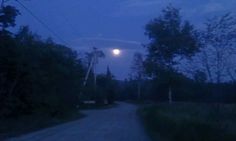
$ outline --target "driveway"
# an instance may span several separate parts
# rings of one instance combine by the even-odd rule
[[[82,111],[88,116],[82,119],[50,128],[35,132],[30,134],[15,138],[10,139],[7,141],[149,141],[149,139],[145,133],[144,129],[141,124],[136,114],[137,106],[131,104],[123,103],[119,103],[119,105],[115,107],[110,109],[98,110],[94,110]]]

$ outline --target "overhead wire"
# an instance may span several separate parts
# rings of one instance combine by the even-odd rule
[[[53,31],[45,22],[42,21],[44,20],[42,20],[38,17],[28,8],[21,2],[18,0],[14,0],[23,8],[34,18],[46,29],[53,35],[63,43],[66,45],[68,45],[68,43],[63,39],[55,32],[54,33],[54,29]]]

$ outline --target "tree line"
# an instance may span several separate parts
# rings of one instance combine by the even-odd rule
[[[143,47],[147,50],[145,56],[139,53],[135,54],[132,69],[133,67],[133,75],[129,81],[131,84],[128,89],[132,93],[137,97],[138,97],[136,93],[140,93],[140,83],[142,83],[142,92],[143,98],[153,99],[163,101],[186,101],[213,102],[236,102],[236,85],[235,81],[236,73],[236,67],[235,63],[236,57],[236,18],[230,13],[223,14],[209,19],[205,22],[204,26],[198,29],[188,21],[183,19],[180,13],[180,9],[176,8],[172,4],[163,9],[160,15],[149,22],[146,26],[145,34],[151,41]]]
[[[98,103],[103,104],[103,99],[107,99],[109,104],[113,103],[114,99],[112,95],[113,91],[114,79],[109,69],[105,75],[98,75],[97,78],[96,94],[94,94],[95,90],[92,82],[93,71],[90,76],[89,81],[85,88],[82,84],[88,67],[84,60],[77,52],[66,46],[55,43],[51,38],[45,39],[34,33],[27,26],[23,26],[15,33],[10,32],[9,28],[15,26],[15,19],[20,13],[15,7],[2,5],[0,12],[0,90],[0,118],[17,117],[23,115],[34,114],[38,113],[51,116],[60,116],[78,110],[78,104],[81,104],[82,99],[94,100]],[[83,92],[82,96],[79,94]],[[87,59],[89,62],[89,57]]]
[[[23,27],[15,34],[6,34],[1,31],[0,58],[0,67],[1,65],[0,74],[0,101],[1,113],[4,116],[17,116],[18,114],[31,113],[35,111],[46,111],[51,114],[55,115],[73,108],[77,102],[81,84],[84,74],[84,68],[81,61],[76,52],[67,47],[54,43],[52,40],[48,39],[44,41],[38,35],[31,33],[28,27]]]

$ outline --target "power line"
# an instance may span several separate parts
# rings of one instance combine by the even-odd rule
[[[16,0],[15,0],[18,4],[22,6],[28,13],[29,11],[29,14],[33,17],[43,26],[44,26],[45,30],[46,29],[56,37],[62,42],[67,45],[69,45],[64,41],[66,40],[64,40],[58,35],[44,22],[39,18],[28,8],[22,3],[20,1]]]

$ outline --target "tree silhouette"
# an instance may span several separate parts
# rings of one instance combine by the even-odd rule
[[[235,74],[236,67],[234,64],[235,55],[236,51],[235,47],[236,39],[236,18],[235,18],[229,13],[228,13],[221,16],[216,16],[210,19],[208,19],[205,25],[205,29],[206,30],[202,31],[201,38],[202,45],[203,47],[201,51],[200,58],[202,59],[202,63],[206,71],[205,71],[208,76],[209,81],[212,82],[221,83],[227,75],[228,76],[230,77],[232,81],[235,81],[235,77],[236,73]]]
[[[161,68],[162,70],[166,70],[168,80],[169,88],[169,100],[171,103],[172,95],[171,85],[173,85],[173,80],[172,73],[175,73],[174,65],[178,63],[175,58],[189,58],[196,53],[199,49],[198,41],[196,36],[196,32],[193,26],[187,21],[182,21],[180,16],[179,9],[174,8],[171,4],[162,10],[162,15],[150,21],[146,26],[146,35],[150,38],[150,43],[146,47],[148,51],[148,55],[146,60],[146,64],[147,69],[152,76],[156,77],[158,72],[157,68]]]

